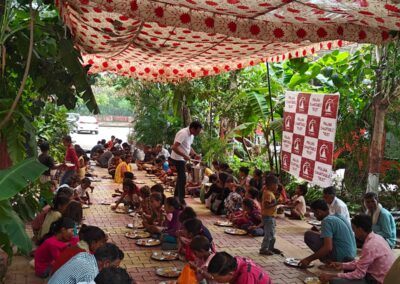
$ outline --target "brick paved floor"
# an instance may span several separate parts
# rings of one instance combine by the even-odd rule
[[[132,218],[127,215],[119,214],[112,212],[107,205],[100,205],[100,202],[106,199],[112,201],[111,195],[118,186],[108,179],[102,179],[101,182],[94,182],[93,205],[88,209],[84,209],[85,224],[98,226],[109,233],[110,241],[116,243],[125,253],[125,258],[121,265],[126,268],[138,283],[157,283],[166,280],[156,276],[154,271],[158,267],[174,266],[183,267],[182,261],[164,262],[159,262],[149,259],[152,251],[160,250],[160,247],[146,248],[136,246],[133,240],[124,237],[124,233],[130,230],[125,228]],[[214,216],[200,203],[199,199],[188,198],[186,202],[198,212],[199,217],[210,230],[214,238],[218,251],[226,251],[234,255],[246,256],[251,258],[265,269],[270,275],[274,283],[303,283],[304,277],[313,276],[312,272],[318,273],[318,269],[313,267],[312,271],[287,267],[283,263],[284,258],[280,256],[262,256],[258,254],[262,237],[255,238],[246,236],[233,236],[225,234],[223,229],[212,224],[221,217]],[[303,242],[303,234],[310,226],[302,221],[294,221],[277,217],[277,238],[276,247],[282,250],[287,257],[305,257],[311,253]],[[46,283],[46,281],[36,277],[33,270],[28,263],[31,259],[21,256],[15,256],[9,268],[5,283],[26,284]],[[149,178],[145,177],[145,172],[135,172],[135,175],[149,185],[154,184]],[[106,175],[106,170],[95,168],[99,178]],[[28,233],[31,228],[27,227]]]

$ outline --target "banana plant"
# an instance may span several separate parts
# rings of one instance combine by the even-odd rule
[[[275,139],[279,140],[279,130],[281,129],[282,121],[282,114],[278,111],[281,107],[283,102],[283,98],[275,93],[272,103],[274,120],[271,119],[270,105],[267,99],[268,92],[268,88],[261,87],[242,91],[236,99],[241,99],[245,98],[248,103],[248,107],[244,110],[245,114],[245,121],[231,131],[229,135],[232,137],[236,136],[245,137],[251,135],[255,131],[257,127],[261,127],[266,144],[265,150],[268,156],[269,165],[271,170],[274,169],[273,158],[273,154],[271,151],[270,146],[275,134]],[[249,157],[251,159],[250,154]]]
[[[11,257],[13,253],[13,249],[14,244],[23,254],[29,254],[32,248],[31,245],[31,241],[25,230],[24,224],[19,215],[14,208],[18,207],[21,211],[23,209],[32,212],[31,217],[35,214],[31,207],[38,203],[38,201],[33,199],[25,202],[20,198],[21,192],[31,184],[36,181],[39,177],[47,168],[36,159],[34,158],[29,158],[5,170],[0,171],[0,188],[2,189],[0,192],[0,248],[2,249]]]

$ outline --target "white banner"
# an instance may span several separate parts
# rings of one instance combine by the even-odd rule
[[[285,103],[283,127],[282,140],[282,169],[296,177],[304,179],[313,184],[323,187],[327,187],[332,185],[332,169],[334,144],[337,122],[337,117],[339,102],[339,94],[315,94],[287,91],[285,97]]]

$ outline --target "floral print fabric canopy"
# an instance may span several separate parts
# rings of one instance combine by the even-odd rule
[[[149,81],[166,82],[217,74],[261,63],[266,61],[273,62],[312,54],[321,49],[330,49],[340,47],[353,42],[381,44],[391,40],[394,31],[400,31],[400,1],[369,0],[216,0],[56,0],[61,16],[72,32],[76,45],[82,52],[84,64],[91,64],[90,72],[94,73],[106,71]]]

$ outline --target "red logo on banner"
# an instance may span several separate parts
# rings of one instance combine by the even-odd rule
[[[293,134],[292,147],[292,153],[296,154],[301,156],[303,152],[304,140],[304,136],[302,135]]]
[[[314,171],[315,161],[311,160],[308,159],[303,157],[301,163],[300,173],[299,176],[304,179],[309,181],[313,181]]]
[[[307,119],[306,131],[306,135],[311,137],[318,138],[319,134],[320,122],[320,117],[312,116],[309,115]]]
[[[319,162],[331,165],[332,164],[333,148],[333,144],[332,142],[328,142],[323,140],[319,140],[318,143],[316,160]]]
[[[293,132],[295,120],[295,113],[291,113],[285,112],[284,115],[284,131],[291,132]]]
[[[298,113],[302,113],[307,114],[308,112],[310,98],[311,94],[304,93],[300,93],[298,96],[297,101],[296,112]]]
[[[289,172],[290,168],[291,154],[286,152],[282,151],[282,169],[288,172]]]
[[[322,113],[322,117],[335,118],[336,118],[339,101],[339,96],[325,95],[323,100]]]

